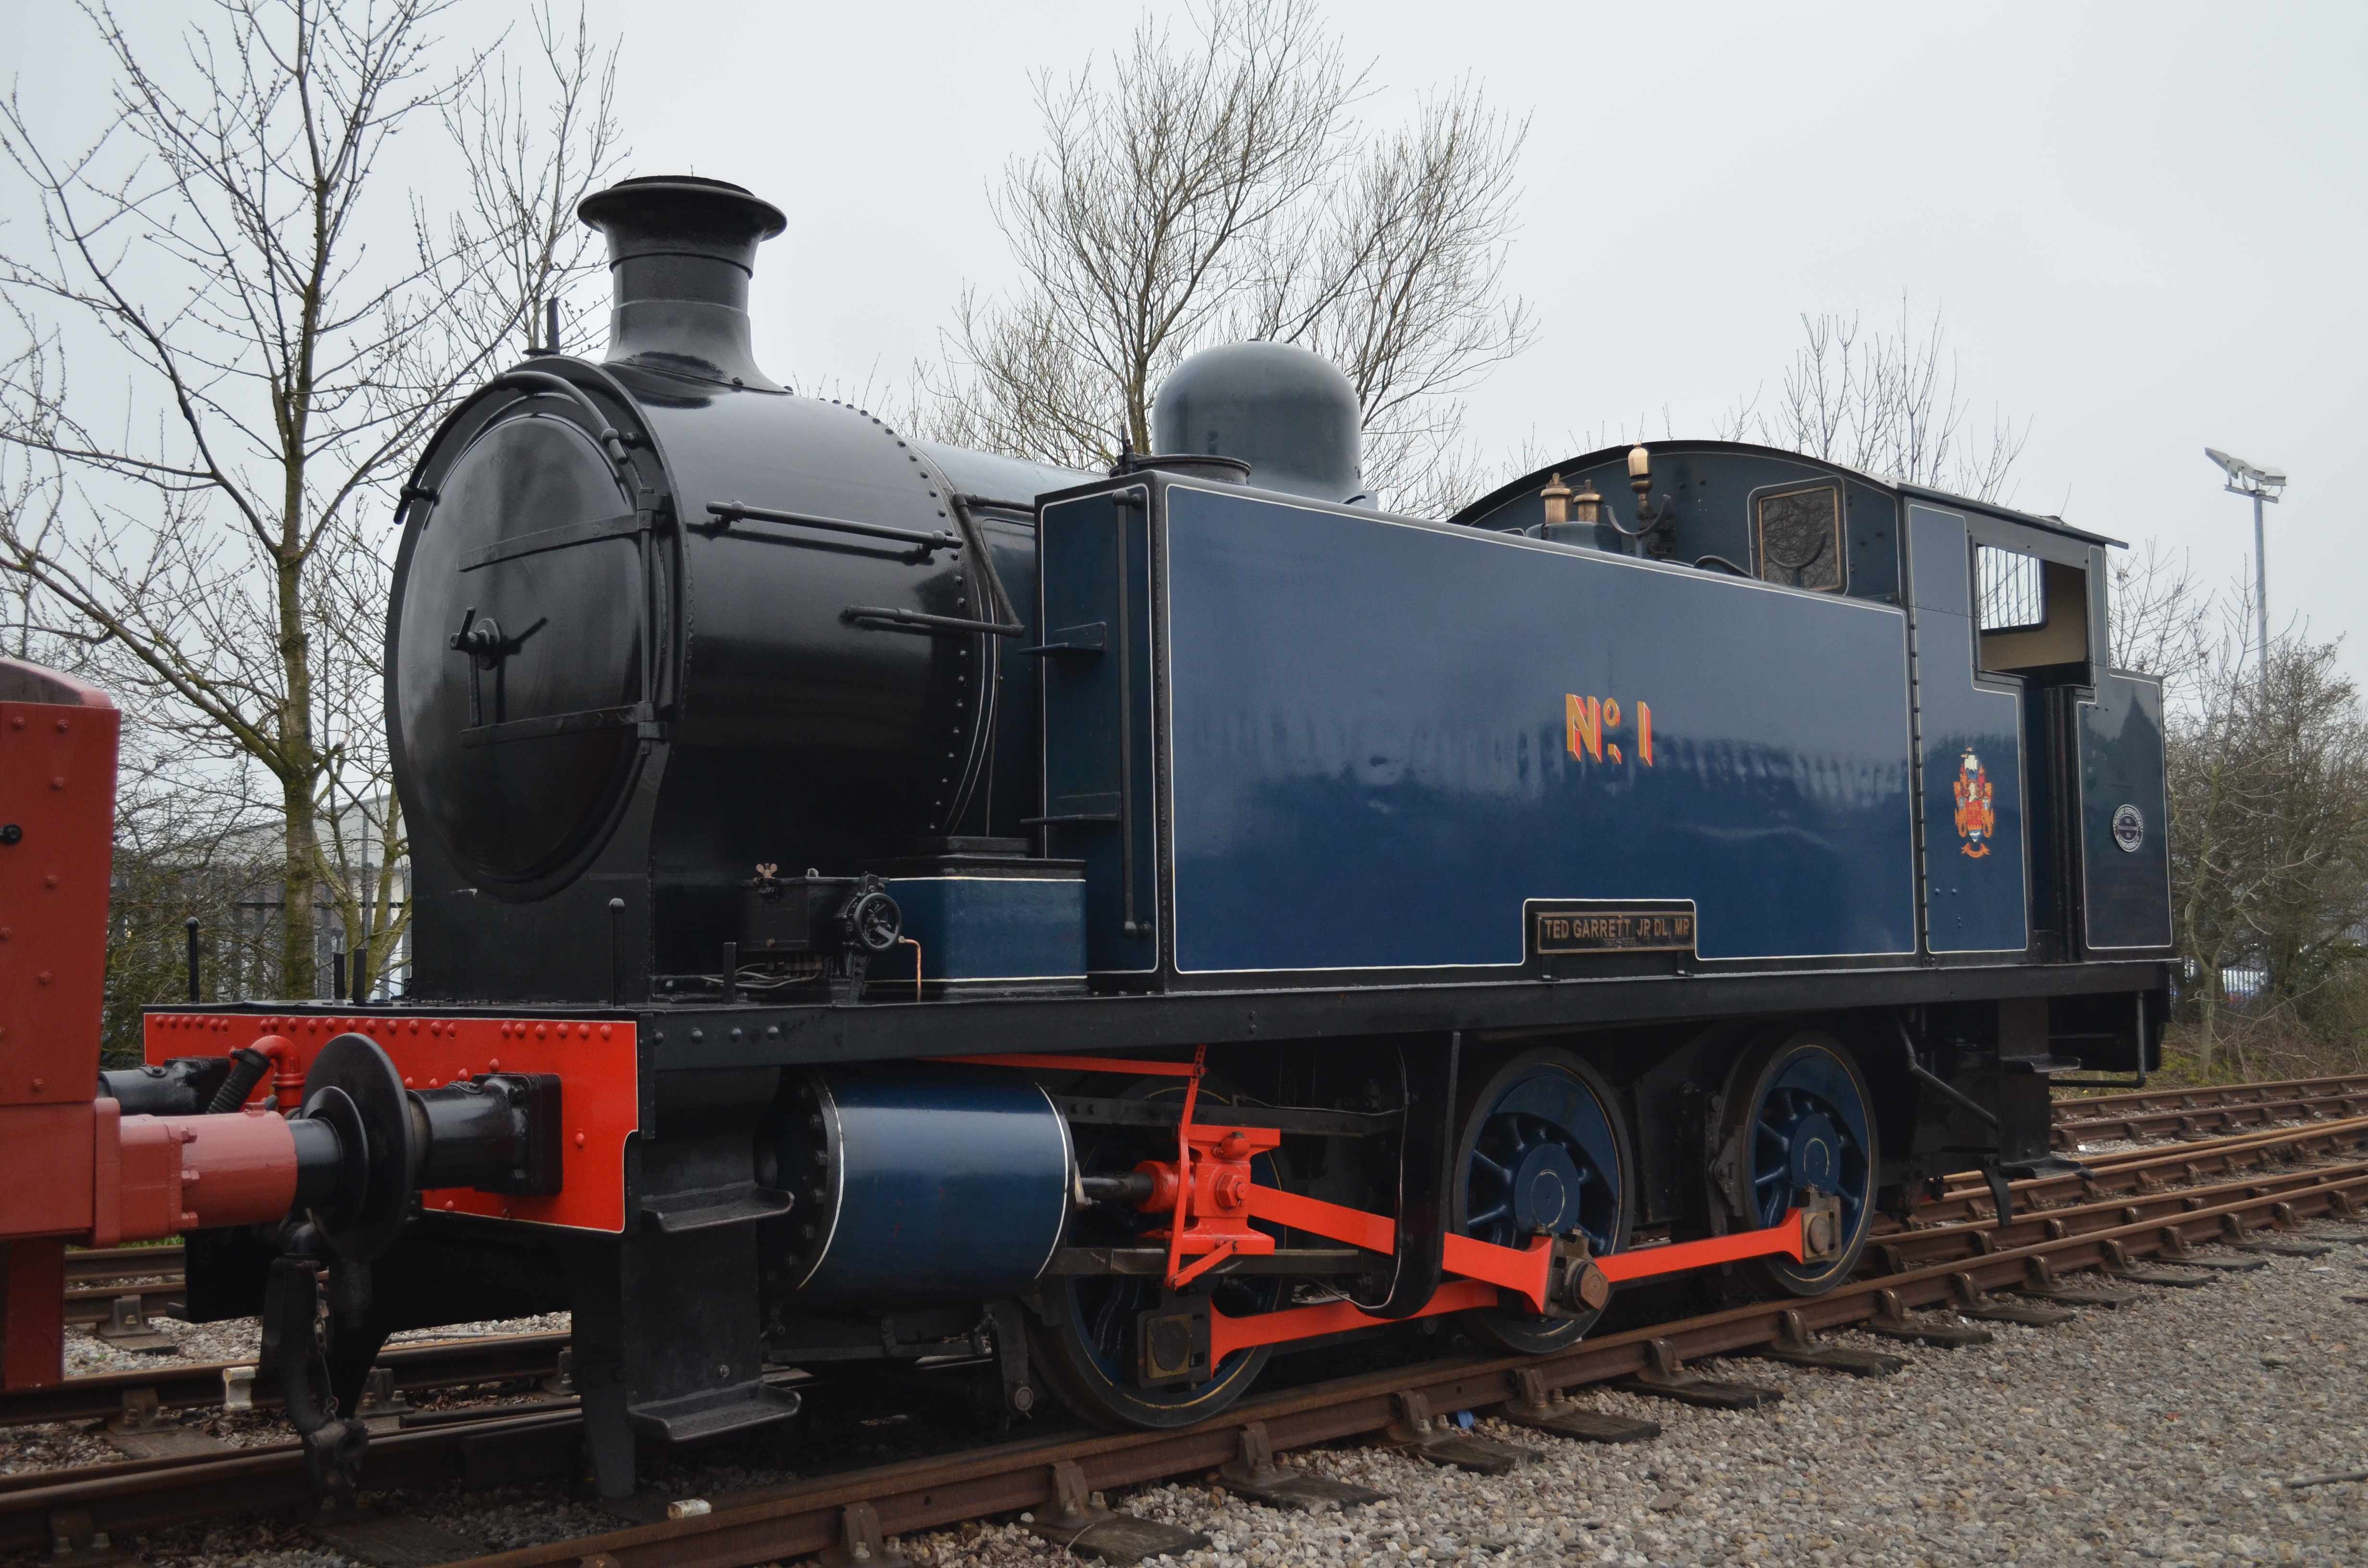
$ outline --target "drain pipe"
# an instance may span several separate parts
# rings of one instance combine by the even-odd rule
[[[1904,1063],[1909,1074],[1975,1115],[1994,1130],[2000,1125],[1998,1116],[1923,1066],[1918,1059],[1916,1047],[1904,1018],[1896,1015],[1895,1023],[1902,1041]]]

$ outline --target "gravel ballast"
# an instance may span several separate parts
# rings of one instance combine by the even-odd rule
[[[1172,1484],[1138,1494],[1129,1510],[1208,1533],[1214,1549],[1173,1560],[1202,1568],[1267,1568],[1293,1562],[1563,1562],[1643,1565],[1748,1562],[1894,1565],[2284,1562],[2368,1562],[2368,1483],[2337,1482],[2296,1488],[2294,1481],[2368,1469],[2368,1304],[2342,1300],[2368,1292],[2368,1246],[2340,1245],[2327,1260],[2280,1259],[2196,1291],[2147,1290],[2139,1303],[2049,1330],[1995,1325],[1992,1345],[1954,1351],[1917,1348],[1853,1333],[1833,1340],[1905,1356],[1910,1366],[1895,1378],[1861,1380],[1756,1360],[1706,1364],[1705,1370],[1784,1389],[1784,1403],[1761,1413],[1713,1413],[1611,1392],[1577,1393],[1594,1407],[1660,1421],[1665,1435],[1650,1444],[1600,1448],[1480,1419],[1477,1431],[1542,1451],[1542,1459],[1500,1479],[1445,1471],[1388,1450],[1368,1449],[1292,1455],[1292,1461],[1388,1494],[1390,1502],[1319,1517],[1247,1505],[1203,1484]],[[935,1564],[1013,1562],[1058,1555],[1009,1527],[911,1541]],[[2328,1228],[2327,1239],[2368,1237],[2362,1228]]]
[[[1207,1533],[1213,1547],[1166,1561],[1200,1568],[1281,1568],[1297,1563],[1493,1562],[1668,1564],[1751,1562],[1833,1564],[2368,1562],[2368,1483],[2296,1481],[2368,1470],[2368,1306],[2343,1298],[2368,1294],[2368,1245],[2342,1244],[2322,1260],[2279,1258],[2198,1290],[2150,1290],[2121,1312],[2089,1310],[2061,1329],[1991,1326],[1993,1345],[1948,1352],[1848,1334],[1835,1339],[1906,1357],[1900,1375],[1866,1381],[1756,1360],[1705,1363],[1702,1369],[1785,1389],[1783,1403],[1758,1413],[1715,1413],[1608,1392],[1573,1391],[1583,1403],[1661,1422],[1659,1440],[1621,1448],[1585,1445],[1480,1418],[1476,1430],[1539,1451],[1537,1460],[1497,1479],[1435,1468],[1389,1449],[1347,1447],[1286,1455],[1286,1460],[1384,1492],[1386,1502],[1341,1513],[1308,1514],[1247,1504],[1200,1476],[1110,1497],[1113,1506]],[[495,1551],[620,1527],[555,1484],[385,1499]],[[155,1568],[334,1568],[344,1561],[288,1524],[244,1523],[159,1531],[127,1545]],[[1008,1519],[907,1536],[901,1545],[924,1568],[1077,1561]],[[782,1453],[751,1446],[663,1467],[653,1478],[668,1495],[716,1497],[786,1480]],[[2327,1225],[2326,1239],[2368,1240],[2368,1227]]]

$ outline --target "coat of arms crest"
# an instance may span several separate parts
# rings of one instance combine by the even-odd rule
[[[1996,828],[1996,815],[1993,804],[1993,788],[1976,754],[1969,748],[1962,754],[1960,770],[1952,786],[1955,801],[1954,824],[1964,842],[1961,853],[1971,858],[1987,857]]]

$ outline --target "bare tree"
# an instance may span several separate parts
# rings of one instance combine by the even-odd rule
[[[2213,602],[2195,581],[2186,558],[2173,559],[2152,539],[2135,553],[2116,559],[2111,569],[2110,617],[2111,657],[2114,668],[2157,676],[2164,679],[2168,701],[2179,707],[2192,700],[2214,653],[2210,627]]]
[[[334,524],[337,531],[318,552],[307,588],[307,614],[320,655],[315,684],[319,769],[313,794],[321,823],[319,881],[334,898],[337,947],[347,955],[347,984],[365,994],[393,971],[411,914],[404,878],[408,860],[407,834],[394,786],[383,711],[383,637],[392,578],[386,561],[362,531],[370,524],[350,514]]]
[[[1479,90],[1468,83],[1423,101],[1415,123],[1372,142],[1345,180],[1326,192],[1309,231],[1263,236],[1269,252],[1247,315],[1235,318],[1235,335],[1298,343],[1340,365],[1358,392],[1366,442],[1366,484],[1402,506],[1452,510],[1477,489],[1472,459],[1460,444],[1465,408],[1458,394],[1534,340],[1534,318],[1523,301],[1504,296],[1503,278],[1512,233],[1517,154],[1528,130],[1488,108]]]
[[[15,97],[0,109],[0,144],[39,198],[41,243],[0,256],[0,286],[22,335],[0,373],[0,440],[19,452],[65,512],[65,525],[19,510],[0,520],[0,568],[25,597],[28,624],[86,639],[136,718],[227,779],[257,767],[275,794],[283,908],[277,979],[293,995],[314,991],[315,890],[326,890],[350,945],[394,917],[378,918],[381,884],[349,880],[358,863],[391,868],[403,846],[385,779],[375,674],[383,611],[382,530],[365,531],[359,513],[385,497],[427,428],[575,264],[548,217],[602,173],[613,141],[604,69],[578,34],[571,51],[543,13],[539,32],[563,108],[545,123],[572,139],[559,151],[525,128],[526,104],[486,87],[483,51],[450,67],[431,28],[450,1],[219,0],[211,19],[184,31],[186,63],[152,70],[153,48],[101,4],[87,11],[116,67],[108,125],[94,145],[66,155],[36,132]],[[424,115],[461,135],[476,210],[440,220],[377,174],[388,144]],[[85,394],[67,371],[96,363],[100,383],[127,382],[129,398]]]
[[[181,996],[186,984],[186,920],[199,920],[201,965],[222,995],[224,973],[265,984],[276,971],[277,953],[256,950],[261,924],[224,918],[224,913],[277,902],[276,870],[254,854],[257,835],[268,824],[247,768],[191,768],[177,739],[127,714],[119,762],[102,1024],[103,1049],[118,1062],[137,1061],[142,1039],[141,1008],[162,998]],[[110,685],[115,651],[103,632],[49,625],[30,578],[0,574],[0,596],[8,607],[0,626],[0,654]],[[55,464],[32,464],[22,452],[0,447],[0,529],[40,544],[63,532],[67,518]]]
[[[498,343],[505,330],[523,331],[522,349],[553,346],[574,353],[596,346],[605,335],[605,290],[579,290],[577,285],[605,276],[603,242],[575,217],[577,201],[608,183],[626,153],[614,108],[617,48],[599,49],[579,7],[572,32],[561,27],[546,3],[532,13],[537,58],[518,67],[499,57],[445,108],[446,127],[468,164],[469,224],[484,254],[480,287],[456,301],[467,318],[466,340]],[[557,335],[551,334],[551,308],[557,307]]]
[[[1165,376],[1190,353],[1216,342],[1258,337],[1301,343],[1338,362],[1358,389],[1369,445],[1369,479],[1398,503],[1428,503],[1472,486],[1457,444],[1463,412],[1456,395],[1532,337],[1529,310],[1503,294],[1503,269],[1516,196],[1512,176],[1527,125],[1506,121],[1470,84],[1424,100],[1412,125],[1369,139],[1349,117],[1368,81],[1301,0],[1218,0],[1192,47],[1179,51],[1163,27],[1146,21],[1100,84],[1089,69],[1064,82],[1036,82],[1048,150],[1008,169],[995,210],[1025,279],[1011,299],[961,301],[942,371],[923,368],[918,428],[940,437],[1074,467],[1109,463],[1121,446],[1148,449],[1152,403]]]
[[[221,770],[192,771],[166,736],[143,725],[128,725],[119,771],[102,1028],[104,1049],[122,1060],[139,1060],[144,1006],[187,996],[186,921],[197,920],[202,989],[207,1000],[285,994],[280,984],[279,886],[268,790],[245,776],[258,770],[244,758]]]
[[[2208,1071],[2224,1039],[2228,971],[2243,969],[2259,977],[2250,1007],[2256,1021],[2306,1024],[2328,999],[2358,991],[2362,978],[2360,930],[2368,918],[2368,722],[2352,684],[2337,671],[2337,645],[2286,639],[2272,643],[2266,683],[2243,661],[2241,624],[2219,644],[2192,709],[2173,715],[2168,748],[2175,912],[2180,949],[2192,967],[2191,1004],[2201,1065]]]
[[[1968,408],[1959,392],[1954,356],[1946,352],[1941,312],[1935,310],[1928,331],[1917,332],[1904,294],[1896,334],[1862,334],[1858,317],[1802,316],[1805,340],[1782,379],[1781,401],[1771,416],[1756,413],[1757,397],[1728,414],[1721,428],[1732,439],[1754,430],[1762,441],[1835,461],[1894,482],[1935,487],[1993,501],[2001,497],[2030,429],[1994,411],[1987,441],[1965,431]]]

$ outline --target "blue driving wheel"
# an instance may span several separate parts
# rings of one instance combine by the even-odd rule
[[[1611,1090],[1586,1062],[1565,1051],[1543,1048],[1508,1059],[1463,1096],[1450,1212],[1463,1235],[1497,1245],[1525,1248],[1533,1235],[1582,1232],[1597,1256],[1619,1250],[1627,1240],[1630,1142]],[[1543,1354],[1577,1341],[1595,1319],[1564,1319],[1501,1306],[1462,1315],[1459,1322],[1478,1338],[1518,1354]]]
[[[1725,1195],[1733,1230],[1767,1229],[1781,1223],[1788,1212],[1825,1196],[1839,1200],[1839,1248],[1828,1257],[1795,1263],[1791,1258],[1750,1259],[1743,1270],[1764,1294],[1782,1297],[1819,1295],[1849,1278],[1865,1244],[1873,1213],[1873,1186],[1879,1155],[1865,1080],[1850,1053],[1828,1035],[1805,1031],[1747,1051],[1730,1075],[1726,1098],[1728,1133],[1723,1146],[1734,1155]]]
[[[1108,1430],[1174,1428],[1212,1417],[1249,1389],[1272,1354],[1270,1346],[1235,1351],[1198,1378],[1146,1386],[1140,1374],[1144,1318],[1164,1304],[1162,1280],[1133,1275],[1050,1275],[1041,1280],[1029,1324],[1032,1360],[1055,1397],[1081,1420]],[[1142,1159],[1174,1159],[1177,1137],[1172,1128],[1094,1126],[1077,1128],[1076,1159],[1081,1174],[1118,1175],[1132,1171]],[[1074,1216],[1063,1245],[1125,1249],[1158,1245],[1140,1238],[1167,1224],[1167,1217],[1103,1203]],[[1229,1316],[1246,1316],[1273,1311],[1282,1304],[1285,1281],[1274,1275],[1212,1275],[1187,1288]],[[1184,1093],[1177,1079],[1160,1078],[1133,1083],[1119,1092],[1121,1098],[1175,1101]],[[1213,1078],[1204,1080],[1199,1099],[1204,1117],[1214,1120],[1237,1097]],[[1259,1153],[1250,1162],[1253,1179],[1260,1186],[1282,1187],[1282,1170],[1272,1153]],[[1254,1220],[1254,1227],[1282,1237],[1282,1228]]]

